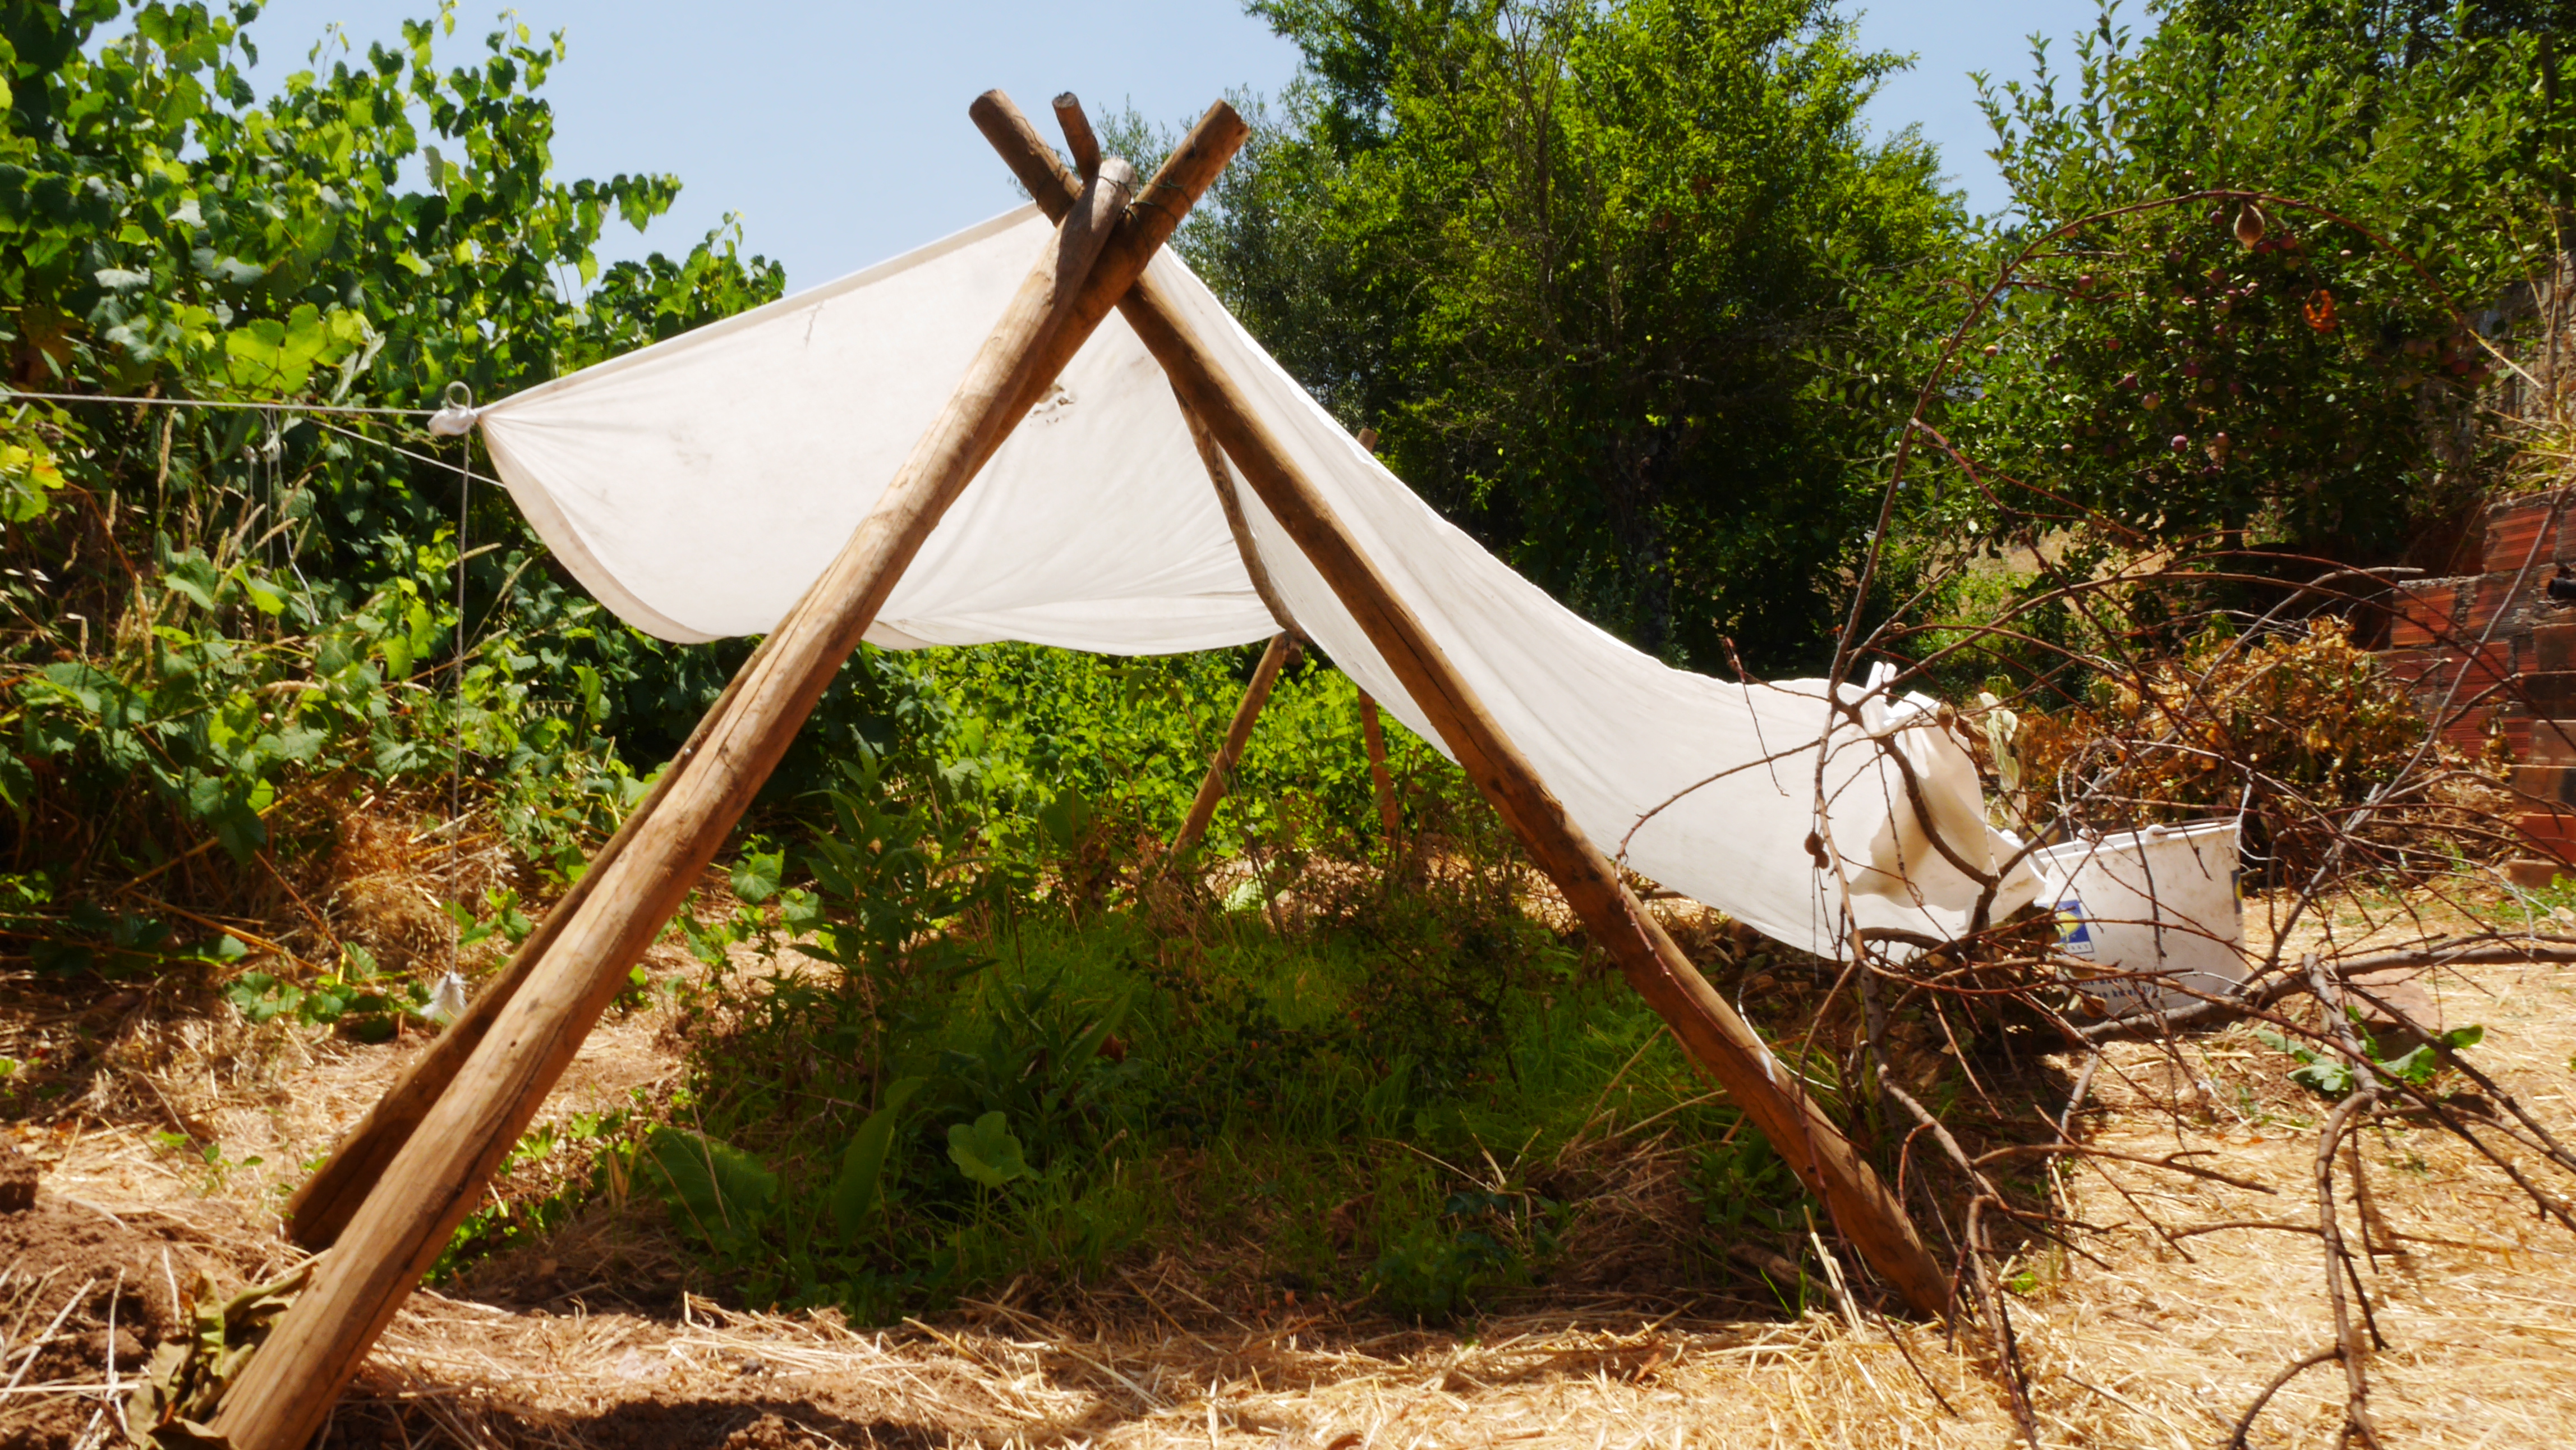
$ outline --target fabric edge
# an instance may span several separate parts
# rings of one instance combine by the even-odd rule
[[[599,362],[490,403],[478,409],[478,417],[488,418],[567,389],[573,385],[612,376],[685,346],[696,345],[802,310],[914,269],[1007,230],[1040,213],[1034,201],[978,223],[923,246],[756,308]]]

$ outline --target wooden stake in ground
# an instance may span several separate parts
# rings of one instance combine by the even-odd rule
[[[1189,813],[1171,848],[1176,858],[1194,848],[1199,843],[1229,785],[1232,772],[1239,761],[1258,716],[1285,665],[1292,660],[1298,647],[1293,636],[1284,632],[1271,639],[1244,694],[1224,740],[1200,786]]]
[[[1397,850],[1400,814],[1388,765],[1384,734],[1377,702],[1363,689],[1356,696],[1365,749],[1376,802],[1382,824],[1384,847],[1391,860]]]
[[[1130,281],[1243,138],[1240,118],[1216,107],[1130,212],[1133,170],[1113,161],[1080,196],[937,421],[752,672],[695,757],[676,768],[677,779],[506,1006],[360,1208],[305,1290],[226,1394],[213,1428],[239,1450],[301,1450],[399,1304],[436,1256],[642,952],[704,870],[937,521]]]
[[[1205,424],[1176,394],[1176,402],[1215,492],[1250,581],[1282,632],[1269,643],[1232,721],[1226,738],[1204,778],[1186,820],[1173,842],[1172,856],[1183,855],[1198,844],[1230,784],[1230,776],[1282,668],[1294,658],[1299,639],[1294,619],[1261,558],[1245,519],[1224,454]],[[1090,130],[1077,101],[1070,94],[1057,98],[1058,118],[1069,136]]]
[[[1140,277],[1119,304],[1126,320],[1166,370],[1189,407],[1204,419],[1243,478],[1337,593],[1452,752],[1629,979],[1827,1208],[1867,1263],[1920,1313],[1946,1313],[1950,1285],[1894,1197],[1785,1067],[1699,973],[1623,884],[1614,865],[1589,841],[1487,712],[1420,621],[1394,592],[1231,379],[1214,366],[1198,338],[1148,277]],[[1073,205],[1080,189],[1022,115],[990,97],[970,113],[1027,189],[1052,216]]]

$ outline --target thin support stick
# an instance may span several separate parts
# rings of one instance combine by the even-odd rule
[[[1391,861],[1398,851],[1400,814],[1388,763],[1387,751],[1379,709],[1374,699],[1363,689],[1356,698],[1375,799],[1382,825],[1384,848]]]
[[[1227,789],[1257,719],[1284,667],[1293,660],[1298,648],[1294,636],[1284,632],[1272,638],[1235,713],[1226,736],[1200,786],[1189,813],[1171,848],[1173,857],[1183,856],[1198,845]]]
[[[1175,397],[1194,445],[1209,476],[1240,557],[1255,590],[1281,630],[1293,635],[1299,633],[1294,619],[1260,555],[1237,493],[1234,477],[1223,452],[1206,424],[1175,392]]]
[[[452,744],[449,821],[453,826],[462,821],[461,786],[465,753],[464,725],[465,685],[469,647],[467,604],[471,491],[471,438],[460,438],[457,468],[460,489],[455,546],[456,550],[454,679],[451,694],[451,722]],[[449,976],[461,978],[462,923],[454,923],[450,933]],[[447,874],[450,895],[454,894],[455,868],[452,863]],[[460,843],[463,835],[461,825],[457,825]]]

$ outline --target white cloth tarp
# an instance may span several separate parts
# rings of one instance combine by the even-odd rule
[[[1153,273],[1366,551],[1591,838],[1645,875],[1787,943],[1833,955],[1844,927],[1842,881],[1851,883],[1852,924],[1954,936],[1977,890],[1932,844],[1888,753],[1905,754],[1946,843],[1983,871],[2011,855],[2010,841],[1986,828],[1973,763],[1922,702],[1867,701],[1861,724],[1837,727],[1825,776],[1833,867],[1820,870],[1807,842],[1817,830],[1817,748],[1829,725],[1822,682],[1729,683],[1667,667],[1577,617],[1449,525],[1360,447],[1241,327],[1177,257],[1161,253]],[[941,407],[1053,229],[1029,206],[904,257],[494,403],[478,419],[498,471],[543,539],[601,601],[634,626],[675,642],[762,633],[780,621],[847,539]],[[1165,653],[1250,643],[1278,629],[1254,590],[1163,371],[1114,312],[939,524],[867,637],[887,648],[1018,640],[1105,653]],[[1419,735],[1439,739],[1338,600],[1253,493],[1236,484],[1260,554],[1302,632]],[[2037,878],[2023,869],[1997,898],[1997,916],[2032,898]]]

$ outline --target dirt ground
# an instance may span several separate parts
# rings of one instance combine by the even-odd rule
[[[1677,1284],[1666,1293],[1533,1290],[1460,1334],[1206,1301],[1186,1265],[1139,1262],[1067,1298],[1006,1291],[931,1321],[860,1332],[830,1316],[724,1310],[681,1289],[671,1265],[606,1227],[570,1230],[544,1256],[412,1298],[326,1433],[329,1446],[1266,1446],[1292,1450],[1518,1445],[1624,1450],[1677,1446],[1996,1446],[2017,1438],[1996,1366],[1936,1328],[1821,1311],[1793,1321]],[[2105,1057],[2079,1134],[2090,1146],[2145,1157],[2201,1151],[2244,1187],[2094,1156],[2057,1163],[2069,1215],[2092,1230],[2012,1265],[2014,1326],[2032,1373],[2043,1444],[2108,1447],[2217,1446],[2275,1374],[2331,1342],[2314,1185],[2318,1100],[2282,1080],[2289,1063],[2240,1025],[2166,1045],[2123,1043]],[[199,1275],[228,1288],[276,1277],[297,1262],[274,1228],[285,1192],[413,1052],[279,1032],[221,1055],[235,1079],[190,1078],[185,1043],[135,1044],[149,1091],[213,1153],[150,1121],[61,1133],[14,1129],[14,1171],[39,1170],[33,1207],[0,1175],[0,1447],[120,1444],[120,1400]],[[2460,1143],[2400,1114],[2360,1138],[2367,1195],[2344,1219],[2369,1225],[2359,1276],[2378,1308],[2372,1409],[2391,1446],[2534,1447],[2567,1444],[2576,1421],[2576,1238],[2541,1221],[2501,1174]],[[2468,967],[2430,983],[2447,1022],[2487,1027],[2479,1060],[2554,1132],[2576,1124],[2576,968]],[[615,1107],[670,1080],[678,1065],[649,1012],[604,1023],[547,1110],[554,1117]],[[2340,1433],[2342,1379],[2331,1362],[2293,1378],[2252,1429],[2254,1447],[2332,1446]]]

